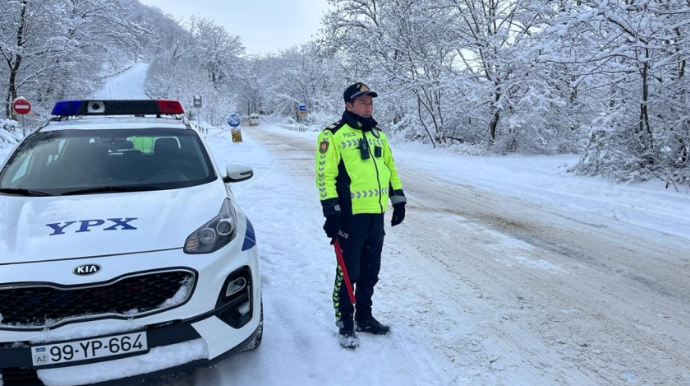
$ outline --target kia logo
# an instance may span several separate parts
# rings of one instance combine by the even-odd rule
[[[94,274],[100,272],[101,268],[101,266],[96,264],[84,264],[86,265],[81,265],[74,268],[72,272],[76,275],[89,275]]]

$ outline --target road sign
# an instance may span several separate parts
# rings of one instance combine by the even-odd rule
[[[240,116],[236,114],[232,113],[227,119],[227,123],[233,128],[239,126],[241,122]]]
[[[196,108],[202,108],[202,97],[200,96],[194,96],[193,99],[193,107]]]
[[[27,100],[23,98],[18,98],[13,102],[12,107],[15,113],[22,115],[28,114],[31,110],[31,106],[28,100]]]
[[[300,104],[299,107],[299,114],[303,116],[307,114],[307,108],[305,104]]]

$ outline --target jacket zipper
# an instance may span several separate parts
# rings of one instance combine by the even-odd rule
[[[381,213],[383,213],[384,212],[382,204],[380,199],[382,192],[380,181],[380,177],[378,168],[376,162],[375,157],[371,150],[371,146],[367,146],[369,147],[369,153],[373,163],[376,171],[377,183],[379,190],[377,195]],[[362,136],[364,140],[368,142],[364,131],[362,131]]]

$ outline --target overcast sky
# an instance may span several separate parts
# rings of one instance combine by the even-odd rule
[[[235,0],[138,0],[143,4],[157,7],[165,13],[169,13],[176,18],[194,16],[212,19],[215,23],[224,27],[230,34],[240,36],[248,54],[271,53],[277,53],[281,50],[306,43],[318,32],[322,15],[329,7],[327,0],[300,0],[296,1],[282,0],[253,0],[249,1]]]

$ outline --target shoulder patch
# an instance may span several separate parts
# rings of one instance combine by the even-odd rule
[[[329,141],[325,140],[320,143],[319,150],[320,153],[323,154],[327,152],[329,145]]]
[[[375,128],[372,128],[372,134],[375,136],[373,137],[379,138],[380,136],[380,131],[377,127],[373,127]]]
[[[345,123],[344,121],[340,120],[328,126],[325,130],[328,130],[332,132],[333,133],[337,132],[337,130],[341,128]]]

